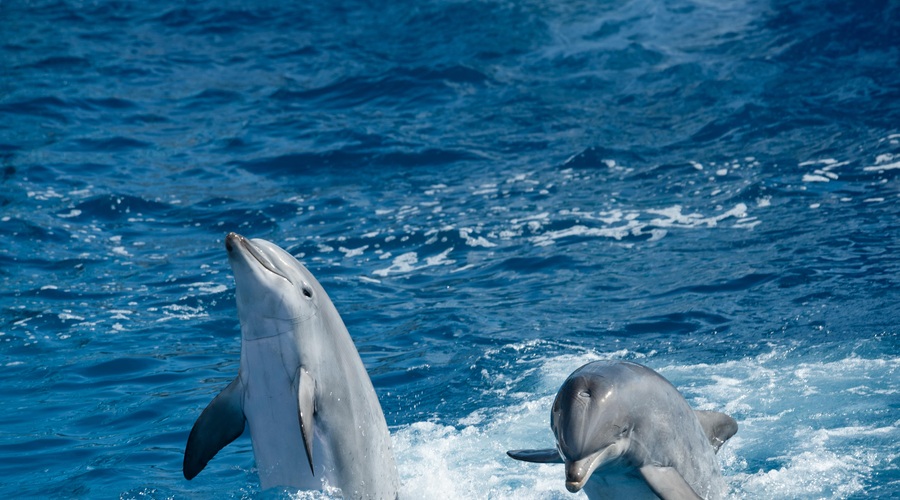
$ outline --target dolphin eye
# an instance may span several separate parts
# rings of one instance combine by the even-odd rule
[[[306,285],[305,284],[302,288],[302,294],[308,299],[310,299],[314,296],[310,287]]]

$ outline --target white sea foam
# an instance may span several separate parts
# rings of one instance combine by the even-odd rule
[[[472,190],[472,195],[476,196],[485,195],[496,194],[498,191],[496,184],[483,184],[473,191]]]
[[[190,320],[208,316],[208,314],[202,306],[194,307],[177,304],[172,304],[162,307],[164,315],[163,317],[156,320],[158,322],[165,322],[173,319]]]
[[[595,214],[578,212],[574,209],[561,214],[586,220],[602,222],[605,227],[593,227],[577,223],[568,228],[543,232],[529,238],[536,246],[545,246],[553,244],[556,240],[572,237],[598,237],[619,240],[629,236],[651,235],[651,241],[660,239],[668,233],[667,228],[716,227],[719,223],[728,219],[736,219],[735,228],[752,228],[761,222],[753,218],[748,218],[748,206],[739,202],[732,208],[714,216],[705,216],[699,213],[683,213],[683,206],[677,205],[661,209],[649,209],[644,212],[615,210]],[[654,216],[648,222],[647,215]],[[540,225],[534,229],[540,229]]]
[[[876,157],[874,165],[864,167],[863,171],[882,171],[887,170],[900,169],[900,159],[893,154],[889,153],[877,155]]]
[[[871,166],[864,167],[864,171],[880,171],[887,170],[900,169],[900,160],[895,162],[879,164]]]
[[[678,227],[689,228],[706,226],[707,227],[716,227],[718,223],[730,218],[741,219],[747,217],[747,207],[744,203],[739,203],[732,208],[716,216],[706,217],[698,213],[686,214],[682,214],[682,208],[679,204],[666,209],[656,210],[647,210],[648,213],[662,216],[662,218],[651,219],[650,224],[656,227]]]
[[[81,215],[82,211],[78,209],[71,209],[68,213],[62,214],[57,214],[57,217],[62,218],[72,218],[77,217]]]
[[[49,187],[40,191],[28,191],[26,195],[30,198],[33,198],[37,200],[44,201],[63,198],[63,195],[57,193],[53,187]]]
[[[468,246],[477,247],[491,248],[496,246],[496,244],[492,243],[482,236],[474,237],[471,236],[471,229],[463,228],[459,230],[460,238],[464,239]]]
[[[566,229],[546,232],[538,236],[533,237],[531,240],[536,246],[546,246],[552,244],[557,240],[574,236],[589,237],[605,237],[620,240],[632,233],[632,231],[640,226],[637,222],[631,222],[625,225],[611,228],[592,228],[582,225],[575,225]]]
[[[128,320],[132,319],[128,316],[134,313],[134,311],[121,309],[115,309],[107,312],[113,315],[110,319],[117,319]]]
[[[516,432],[520,442],[537,435],[551,440],[550,428],[541,429],[539,414],[548,413],[543,410],[551,404],[550,397],[537,401],[520,404],[482,422],[484,415],[474,415],[463,419],[482,423],[474,425],[448,426],[430,422],[419,422],[404,428],[394,434],[394,448],[398,458],[402,484],[400,498],[405,499],[436,498],[451,499],[496,498],[521,498],[525,499],[564,498],[570,495],[563,488],[563,474],[561,469],[552,465],[524,464],[509,459],[505,453],[509,445],[497,436],[506,436],[510,442],[510,431]]]
[[[418,256],[416,252],[407,252],[396,257],[388,268],[381,269],[374,271],[374,274],[380,276],[385,277],[391,274],[403,273],[410,272],[416,269],[415,264],[418,263]]]
[[[390,267],[376,270],[373,273],[378,276],[385,277],[389,275],[409,273],[429,267],[441,265],[449,265],[456,262],[448,257],[449,253],[453,250],[452,246],[436,255],[426,258],[424,263],[420,263],[417,252],[407,252],[394,258]]]
[[[345,258],[351,258],[356,257],[362,255],[369,246],[370,245],[364,245],[358,248],[350,249],[343,247],[339,247],[338,250],[344,254]]]
[[[816,166],[820,168],[814,169],[812,173],[803,174],[802,182],[809,183],[819,182],[824,183],[839,179],[839,175],[832,171],[838,168],[848,164],[847,161],[841,162],[831,158],[806,161],[797,164],[801,167]]]
[[[203,294],[212,294],[221,293],[227,291],[228,287],[225,285],[213,282],[197,282],[188,284],[182,286],[187,288],[191,291],[196,290]]]

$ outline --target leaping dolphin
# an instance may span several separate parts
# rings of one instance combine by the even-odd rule
[[[573,493],[583,489],[590,499],[610,498],[719,499],[725,494],[726,488],[715,454],[723,443],[737,432],[737,422],[727,414],[707,411],[694,411],[675,387],[659,374],[645,366],[630,362],[605,360],[588,363],[572,373],[559,390],[552,407],[551,426],[557,440],[557,448],[534,450],[515,450],[506,452],[511,458],[529,462],[565,464],[567,489]]]
[[[236,285],[236,297],[242,335],[239,375],[206,407],[191,429],[184,454],[183,475],[189,480],[196,476],[219,450],[238,437],[248,422],[262,489],[285,487],[312,490],[338,487],[345,498],[397,499],[399,482],[386,422],[372,383],[343,321],[322,286],[294,257],[274,244],[261,239],[250,240],[231,232],[225,242]]]

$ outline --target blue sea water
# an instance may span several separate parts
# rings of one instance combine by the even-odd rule
[[[560,467],[513,462],[504,450],[552,446],[548,407],[569,372],[591,359],[616,358],[645,363],[670,379],[696,408],[724,411],[737,418],[741,430],[718,453],[733,498],[884,498],[900,496],[900,38],[900,5],[892,1],[723,0],[322,2],[0,1],[0,395],[0,497],[251,498],[261,494],[247,433],[222,451],[191,483],[181,476],[186,435],[201,410],[237,373],[240,345],[233,284],[222,241],[229,230],[277,242],[306,264],[332,296],[369,370],[392,432],[404,499],[570,498]]]

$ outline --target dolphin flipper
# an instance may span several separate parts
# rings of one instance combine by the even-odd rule
[[[548,449],[528,450],[513,450],[507,451],[507,455],[514,459],[527,462],[538,463],[565,463],[556,448],[552,448]]]
[[[198,475],[216,453],[243,433],[245,425],[245,418],[242,407],[243,386],[238,376],[218,395],[207,406],[196,421],[190,433],[185,449],[183,463],[183,473],[185,478],[189,480]]]
[[[677,470],[671,467],[663,467],[651,465],[646,465],[639,468],[640,474],[648,484],[653,492],[663,500],[702,500],[700,496],[694,491]]]
[[[298,399],[298,414],[303,442],[311,471],[314,476],[313,451],[313,439],[315,432],[315,428],[314,415],[316,406],[315,403],[315,397],[316,381],[304,367],[300,366],[297,371],[294,382],[294,389]]]
[[[721,412],[694,410],[708,439],[716,451],[731,437],[738,431],[738,424],[733,418]]]

